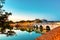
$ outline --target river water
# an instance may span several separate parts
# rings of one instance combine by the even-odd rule
[[[6,34],[0,34],[0,40],[34,40],[38,37],[42,35],[39,33],[33,32],[35,31],[31,32],[24,31],[18,30],[13,30],[17,33],[16,34],[11,36],[7,36]]]

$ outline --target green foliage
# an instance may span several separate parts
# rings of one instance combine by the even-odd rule
[[[43,20],[37,19],[35,19],[36,23],[41,23],[42,21]]]
[[[5,30],[7,28],[11,30],[13,28],[11,27],[10,27],[8,19],[9,15],[12,15],[11,11],[10,13],[6,12],[4,11],[6,10],[2,10],[3,5],[5,2],[5,0],[0,0],[0,26],[2,29],[1,30],[2,34]],[[4,13],[6,14],[3,14]]]
[[[12,15],[11,11],[10,13],[6,12],[5,12],[6,15]]]
[[[12,13],[5,12],[5,14],[2,14],[0,17],[0,26],[3,28],[10,28],[11,29],[9,25],[8,19],[9,15],[12,15]]]
[[[26,30],[22,28],[19,30],[24,31]]]
[[[2,8],[4,3],[5,3],[5,0],[0,0],[0,8]]]

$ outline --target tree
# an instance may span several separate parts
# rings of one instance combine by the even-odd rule
[[[24,23],[26,21],[22,20],[21,19],[20,23]]]
[[[19,27],[18,22],[15,26],[18,30]]]
[[[0,0],[0,25],[2,29],[1,30],[2,34],[6,28],[10,28],[11,29],[11,27],[9,25],[8,19],[9,15],[12,15],[11,11],[10,13],[6,12],[4,11],[6,10],[2,10],[3,5],[5,2],[5,0]],[[4,13],[6,14],[3,14]]]
[[[5,3],[5,0],[0,0],[0,8],[2,8],[4,3]]]
[[[42,19],[42,22],[47,22],[47,20],[46,19]]]
[[[39,19],[35,19],[36,24],[37,23],[41,23],[42,21]]]
[[[6,14],[2,14],[0,17],[0,22],[2,29],[1,28],[2,32],[3,34],[3,32],[6,28],[10,28],[8,20],[8,16],[12,14],[10,13],[4,13]]]

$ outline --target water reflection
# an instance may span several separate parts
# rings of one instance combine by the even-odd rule
[[[0,34],[4,34],[8,36],[12,36],[16,34],[14,31],[9,31],[5,33],[3,32],[4,33],[0,32]]]
[[[16,34],[14,31],[8,31],[7,34],[7,36],[12,36]]]
[[[2,31],[1,30],[0,34],[6,34],[8,36],[12,36],[16,34],[17,33],[13,30],[16,30],[14,29],[9,30],[11,29],[6,29]],[[43,34],[41,31],[33,29],[26,29],[28,30],[22,29],[15,29],[18,30],[19,30],[20,33],[20,31],[24,32],[25,31],[30,33],[33,32],[40,33],[38,34]]]
[[[12,36],[16,34],[15,30],[10,30],[6,32],[0,32],[0,34],[4,34],[8,36]],[[24,32],[25,32],[25,31],[29,33],[34,32],[42,34],[43,33],[37,32],[39,31],[27,30],[18,30]],[[16,31],[17,31],[17,30],[16,29]]]
[[[13,31],[8,31],[8,33],[4,34],[0,34],[0,40],[34,40],[38,37],[42,35],[39,33],[33,32],[35,31],[30,32],[18,30],[11,30]]]

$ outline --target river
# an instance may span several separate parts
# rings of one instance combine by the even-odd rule
[[[6,34],[0,34],[0,40],[34,40],[38,37],[42,35],[39,33],[33,32],[35,31],[30,32],[18,30],[14,30],[12,31],[16,32],[16,34],[11,36],[7,36]]]

